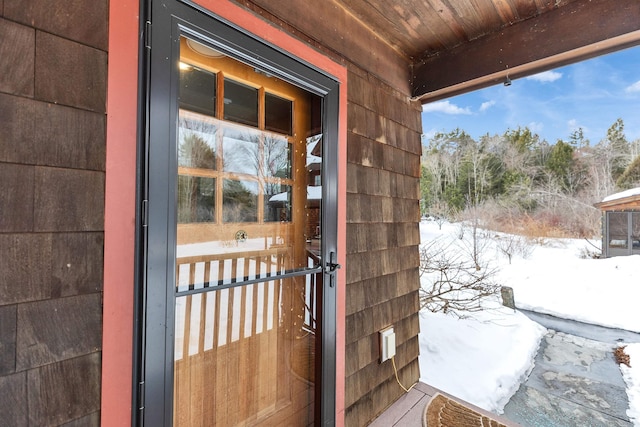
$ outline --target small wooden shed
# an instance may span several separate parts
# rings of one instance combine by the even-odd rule
[[[609,195],[594,206],[602,210],[603,214],[603,234],[602,251],[604,257],[622,256],[627,255],[640,254],[640,187]]]

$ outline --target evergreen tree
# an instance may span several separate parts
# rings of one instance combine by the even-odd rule
[[[611,174],[613,179],[616,180],[620,177],[630,163],[630,147],[628,142],[624,133],[624,123],[622,119],[618,118],[607,131],[606,142],[611,151]]]

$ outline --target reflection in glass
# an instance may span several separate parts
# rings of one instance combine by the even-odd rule
[[[291,222],[291,209],[292,187],[288,185],[272,184],[267,183],[265,186],[265,191],[264,196],[265,200],[264,207],[265,207],[264,218],[265,222]]]
[[[206,120],[201,116],[182,113],[179,121],[178,166],[208,169],[216,169],[216,142],[217,126],[213,124],[211,120]]]
[[[178,178],[178,223],[190,223],[215,222],[215,179],[211,178],[181,175]]]
[[[287,139],[282,137],[266,134],[262,137],[264,138],[264,176],[268,177],[291,178],[291,149]]]
[[[231,121],[256,127],[258,126],[258,91],[256,88],[225,78],[224,83],[224,119]]]
[[[208,425],[313,426],[315,406],[316,338],[320,311],[315,308],[323,287],[320,267],[322,190],[321,98],[274,77],[269,76],[200,44],[194,49],[183,36],[180,47],[180,62],[199,64],[193,75],[184,72],[180,82],[177,183],[177,220],[174,311],[174,426]],[[218,92],[209,90],[217,79]],[[306,273],[293,277],[287,276],[291,272]],[[202,88],[202,93],[193,93],[196,87]]]
[[[257,182],[236,180],[230,179],[225,179],[223,191],[223,220],[225,223],[248,222],[257,222],[257,198],[258,189]]]
[[[179,104],[180,108],[186,109],[211,116],[215,116],[216,112],[216,74],[204,70],[189,64],[184,63],[180,63],[180,77]]]
[[[308,426],[313,423],[316,343],[315,334],[317,312],[315,303],[321,279],[320,274],[302,278],[279,279],[233,288],[177,297],[175,304],[175,366],[174,426],[200,425],[221,426],[246,425],[269,425]],[[281,405],[287,401],[293,401],[294,405]],[[189,422],[195,415],[198,423]],[[277,415],[283,407],[289,410]]]
[[[242,173],[257,176],[259,167],[258,160],[258,150],[259,132],[249,132],[251,131],[240,132],[227,128],[224,130],[223,143],[223,155],[224,171],[229,172]]]
[[[265,97],[265,129],[272,131],[289,135],[292,135],[292,101],[288,100],[266,92]]]

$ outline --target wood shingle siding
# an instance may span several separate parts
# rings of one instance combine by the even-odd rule
[[[4,189],[0,194],[0,375],[0,424],[18,427],[32,425],[98,426],[100,421],[104,200],[107,44],[108,1],[71,0],[67,2],[0,0],[0,179]]]
[[[418,192],[421,123],[420,118],[420,106],[367,73],[351,67],[349,76],[348,109],[347,188],[347,281],[346,300],[347,308],[346,331],[346,426],[364,426],[404,393],[396,382],[391,361],[380,364],[379,331],[392,324],[396,334],[397,355],[396,361],[401,381],[408,386],[414,383],[419,377],[417,358],[419,325],[418,313],[419,217]]]

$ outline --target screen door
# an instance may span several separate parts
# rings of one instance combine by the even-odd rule
[[[152,3],[148,77],[148,132],[145,168],[144,280],[141,313],[143,320],[140,362],[140,423],[146,425],[205,426],[283,425],[292,426],[318,425],[333,418],[335,367],[335,233],[337,83],[320,72],[197,9],[177,2]]]

